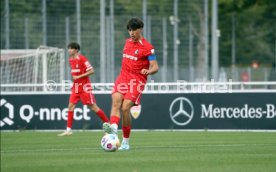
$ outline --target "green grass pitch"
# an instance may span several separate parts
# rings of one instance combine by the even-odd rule
[[[111,153],[105,152],[100,148],[100,142],[103,132],[75,132],[72,136],[66,137],[58,137],[56,132],[27,132],[1,132],[1,172],[187,172],[275,172],[276,166],[276,132],[213,132],[207,131],[196,132],[174,131],[133,131],[131,141],[131,151],[119,151]]]

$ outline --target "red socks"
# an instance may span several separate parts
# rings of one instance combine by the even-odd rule
[[[119,125],[120,121],[120,117],[116,116],[111,116],[110,123],[110,124],[114,124],[114,123],[118,125]]]
[[[72,128],[73,121],[73,117],[74,113],[73,111],[68,111],[68,117],[67,124],[67,128]]]
[[[100,108],[98,112],[95,113],[101,118],[101,120],[104,122],[108,122],[109,121],[107,116],[105,114],[103,110],[101,109]]]
[[[131,130],[131,126],[122,126],[123,136],[125,138],[129,138]],[[116,116],[111,116],[110,122],[111,126],[113,124],[115,124],[119,125],[120,119],[120,117]]]
[[[122,126],[123,136],[125,138],[129,138],[131,130],[131,126]]]

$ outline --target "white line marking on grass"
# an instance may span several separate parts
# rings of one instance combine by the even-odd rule
[[[218,147],[248,147],[252,146],[256,147],[261,146],[276,146],[276,144],[219,144],[215,145],[191,145],[175,146],[147,146],[131,147],[137,149],[152,148],[150,149],[155,148],[191,148],[195,147],[193,148],[206,147],[215,147],[213,148]]]
[[[206,145],[202,144],[204,145],[191,145],[173,146],[133,146],[131,150],[142,149],[158,149],[162,148],[166,149],[187,148],[192,148],[209,147],[215,147],[213,148],[220,147],[248,147],[271,146],[275,146],[276,148],[276,144],[222,144],[210,145]],[[41,152],[56,152],[73,151],[92,150],[102,150],[100,147],[96,148],[97,147],[92,147],[88,148],[82,148],[66,149],[62,148],[58,149],[59,148],[53,149],[15,149],[5,150],[1,150],[1,153],[18,153]]]
[[[51,149],[15,149],[5,150],[1,150],[1,153],[12,153],[27,152],[49,152],[62,151],[60,152],[65,151],[73,151],[88,150],[97,150],[99,149],[100,151],[100,148],[94,148],[96,147],[92,148],[93,147],[89,148],[80,148],[68,149],[70,148],[66,149],[62,148],[58,149],[59,148]]]

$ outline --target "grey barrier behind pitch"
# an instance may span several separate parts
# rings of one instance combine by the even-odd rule
[[[142,111],[140,117],[132,122],[132,129],[216,129],[259,130],[276,130],[276,93],[204,93],[186,94],[181,93],[177,94],[144,94],[141,101],[142,107]],[[42,130],[48,130],[65,129],[67,117],[67,107],[69,95],[65,94],[59,95],[1,95],[1,117],[0,124],[1,130],[21,130],[28,129],[33,130],[37,129]],[[75,110],[73,129],[101,129],[102,122],[99,119],[88,107],[79,103]],[[108,94],[95,94],[97,103],[109,116],[111,104],[111,96]]]

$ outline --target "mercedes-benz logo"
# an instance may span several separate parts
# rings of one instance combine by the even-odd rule
[[[172,121],[177,125],[184,126],[188,124],[192,119],[193,118],[194,110],[193,106],[190,100],[184,97],[181,97],[177,98],[171,103],[169,111],[170,111],[170,116]]]

